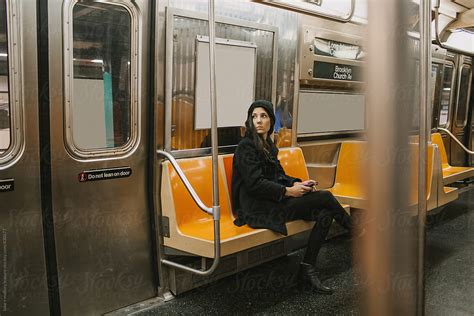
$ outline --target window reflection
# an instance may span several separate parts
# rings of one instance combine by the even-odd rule
[[[173,71],[171,109],[171,140],[170,149],[175,150],[183,150],[210,147],[210,129],[195,129],[195,113],[196,77],[184,73],[194,73],[196,65],[196,37],[206,35],[208,31],[207,21],[186,17],[175,16],[173,22],[177,40],[173,42]],[[216,37],[239,41],[252,42],[257,46],[255,99],[262,99],[271,100],[272,84],[273,54],[274,32],[259,30],[236,25],[216,23]],[[223,127],[218,130],[219,146],[237,145],[241,137],[240,127]],[[229,81],[235,78],[229,76]],[[244,124],[244,120],[240,124]]]
[[[10,116],[9,93],[9,78],[8,55],[8,44],[7,21],[6,1],[0,1],[0,154],[6,151],[10,147],[11,139],[11,123]]]
[[[461,73],[461,77],[459,91],[458,103],[457,108],[458,106],[456,117],[456,126],[464,126],[466,122],[467,118],[468,98],[469,88],[471,73],[471,68],[467,66],[463,66]]]
[[[428,115],[432,116],[434,106],[438,103],[438,99],[435,92],[439,89],[438,85],[440,84],[437,82],[442,80],[437,78],[441,76],[441,71],[440,64],[432,63],[431,71],[429,80],[430,84],[430,89],[431,95],[430,102],[430,106],[428,110]],[[419,118],[419,108],[414,105],[412,113],[412,122],[411,120],[413,130],[418,130],[420,125]],[[418,84],[420,84],[420,65],[418,60],[414,63],[416,64],[415,81]],[[418,85],[415,90],[414,97],[415,103],[413,104],[418,104],[420,97],[420,86]]]
[[[432,126],[434,127],[438,126],[439,115],[434,115],[434,110],[440,110],[441,90],[442,83],[443,79],[443,64],[437,63],[432,63],[431,86],[431,106],[430,111],[428,115],[432,118]]]
[[[449,111],[451,95],[451,88],[453,76],[453,66],[447,64],[444,69],[444,73],[442,86],[440,106],[439,121],[439,127],[446,127],[448,121],[449,115]]]
[[[123,7],[116,5],[96,3],[87,4],[77,3],[73,9],[73,74],[72,119],[74,144],[79,148],[88,150],[92,149],[120,147],[126,144],[130,138],[131,132],[131,78],[130,74],[131,54],[131,17],[129,12]]]

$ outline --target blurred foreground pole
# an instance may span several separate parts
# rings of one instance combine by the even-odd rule
[[[420,3],[420,59],[420,95],[419,119],[420,117],[419,142],[420,146],[419,151],[420,154],[418,179],[425,179],[427,174],[426,162],[427,158],[427,143],[431,140],[430,133],[431,129],[429,121],[428,110],[431,105],[431,93],[430,89],[431,69],[431,5],[430,0],[421,0]],[[426,212],[427,208],[426,195],[426,184],[419,180],[418,201],[418,233],[417,282],[417,315],[424,315],[424,291],[425,287],[424,278],[424,266],[426,222]]]
[[[368,0],[368,25],[367,40],[368,54],[367,69],[368,153],[365,169],[367,173],[366,193],[368,198],[368,210],[362,212],[362,224],[366,232],[360,245],[356,245],[356,251],[361,277],[361,283],[365,291],[363,314],[374,315],[413,315],[416,311],[416,285],[417,277],[416,258],[417,253],[416,232],[416,209],[408,209],[408,197],[414,181],[410,174],[410,161],[417,152],[411,153],[408,143],[408,131],[413,121],[413,112],[418,110],[414,103],[414,81],[416,68],[413,54],[408,51],[407,18],[408,0]]]

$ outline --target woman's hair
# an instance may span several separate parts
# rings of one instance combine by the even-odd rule
[[[264,100],[258,100],[253,102],[249,108],[246,122],[245,123],[246,130],[245,135],[252,140],[258,150],[263,153],[266,159],[271,160],[270,152],[272,147],[271,138],[268,137],[273,133],[273,129],[275,121],[275,116],[273,110],[273,106],[271,102]],[[270,128],[268,132],[266,140],[258,134],[253,122],[252,114],[254,109],[259,107],[264,109],[270,119]]]

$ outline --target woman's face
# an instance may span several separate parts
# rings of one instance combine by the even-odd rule
[[[269,129],[270,131],[271,120],[269,116],[265,110],[261,107],[257,107],[253,110],[252,114],[252,118],[254,126],[256,130],[259,135],[266,139]]]

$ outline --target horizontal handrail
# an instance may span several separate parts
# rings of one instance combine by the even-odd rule
[[[474,151],[472,151],[465,147],[450,131],[444,128],[438,127],[437,129],[442,131],[448,134],[451,138],[455,140],[458,145],[466,152],[471,155],[473,155],[474,153]]]
[[[274,6],[287,9],[295,12],[307,14],[313,16],[326,18],[335,21],[346,23],[351,21],[354,15],[355,11],[355,0],[351,0],[351,10],[348,16],[344,17],[340,17],[326,13],[322,12],[314,11],[302,8],[290,3],[283,3],[278,1],[266,0],[258,0],[257,2]]]
[[[157,150],[157,154],[166,157],[170,162],[172,164],[178,175],[182,181],[195,202],[199,207],[199,208],[205,212],[210,215],[213,215],[213,210],[211,207],[207,207],[202,201],[197,194],[189,181],[178,164],[175,158],[169,153],[165,151],[161,150]]]
[[[163,156],[167,158],[175,169],[186,188],[191,195],[193,199],[200,208],[205,212],[213,216],[214,220],[214,259],[212,264],[210,268],[206,270],[198,270],[182,264],[165,259],[161,259],[161,262],[166,265],[196,274],[198,275],[205,276],[212,274],[217,268],[220,260],[221,245],[220,244],[220,205],[214,206],[211,208],[207,207],[202,201],[197,194],[179,165],[174,157],[169,153],[165,151],[161,150],[157,150],[157,155]]]

